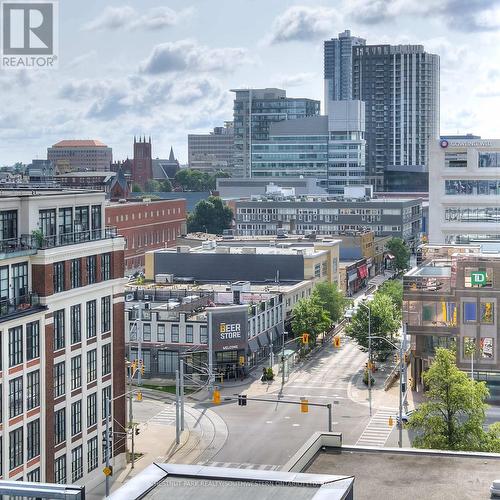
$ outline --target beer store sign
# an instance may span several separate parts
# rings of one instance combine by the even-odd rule
[[[245,349],[247,344],[247,317],[246,308],[237,308],[240,310],[229,310],[225,311],[221,310],[212,312],[212,327],[213,349],[217,351],[224,350],[234,350]]]

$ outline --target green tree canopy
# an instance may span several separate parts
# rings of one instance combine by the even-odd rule
[[[160,187],[159,191],[162,192],[171,192],[172,190],[172,185],[169,179],[165,179],[161,181],[159,181]]]
[[[384,282],[377,291],[377,294],[383,294],[389,296],[398,310],[398,311],[402,311],[403,297],[403,285],[402,281],[398,280],[389,280]]]
[[[374,299],[366,304],[369,308],[371,317],[370,326],[371,336],[377,336],[385,338],[390,341],[397,332],[400,325],[400,317],[394,306],[392,300],[388,295],[380,294],[375,294]],[[368,343],[369,317],[368,310],[364,307],[360,306],[352,318],[346,329],[346,334],[352,338],[364,349],[368,349]],[[381,352],[386,351],[391,349],[390,344],[383,340],[379,339],[373,339],[371,343],[373,350]]]
[[[323,307],[328,313],[332,323],[337,323],[343,316],[349,301],[339,289],[336,283],[322,282],[317,284],[313,292],[313,297],[317,298]]]
[[[201,172],[197,170],[189,169],[181,169],[177,171],[174,179],[175,183],[185,191],[213,191],[216,187],[216,178],[221,177],[229,177],[229,174],[221,171],[217,172],[213,175],[205,172]]]
[[[400,271],[407,268],[409,263],[410,252],[404,241],[400,238],[395,237],[388,241],[386,245],[387,249],[394,255],[394,266],[397,271]]]
[[[156,180],[152,179],[148,179],[145,184],[145,191],[148,192],[156,192],[160,191],[160,183]]]
[[[295,336],[301,335],[304,333],[309,333],[310,337],[310,342],[314,342],[317,336],[321,333],[329,329],[331,322],[329,314],[323,307],[317,296],[310,296],[312,297],[303,299],[296,303],[293,309],[292,318],[292,329]]]
[[[409,420],[409,427],[418,433],[413,443],[415,447],[451,450],[478,451],[498,451],[500,447],[500,427],[497,423],[486,432],[483,428],[486,408],[485,400],[489,393],[485,383],[472,380],[456,366],[456,356],[453,351],[438,347],[433,363],[429,369],[423,376],[425,384],[428,386],[427,401],[421,404]]]
[[[223,230],[231,227],[233,216],[232,210],[226,205],[225,205],[220,197],[211,196],[206,200],[202,200],[197,203],[193,212],[188,216],[187,223],[188,232],[196,232],[198,231],[216,234],[221,234]]]
[[[141,186],[137,183],[133,183],[132,188],[132,192],[136,192],[139,193],[143,192]]]

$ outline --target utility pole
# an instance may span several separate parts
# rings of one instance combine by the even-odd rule
[[[213,335],[212,328],[212,313],[210,310],[207,315],[208,329],[208,361],[209,393],[210,397],[212,397],[214,385],[213,368],[213,342],[212,333]]]
[[[180,382],[179,371],[177,368],[176,373],[176,444],[180,444],[180,386],[179,388]]]
[[[106,468],[110,468],[110,436],[109,419],[110,413],[111,399],[106,396],[104,401],[105,409],[105,423],[106,445],[106,454],[105,458]],[[110,494],[110,474],[106,474],[105,479],[105,493],[106,499]]]
[[[402,432],[403,428],[402,416],[403,410],[403,367],[405,363],[404,356],[404,337],[406,332],[403,331],[401,340],[400,345],[400,365],[399,388],[399,439],[398,443],[400,448],[402,448],[402,444],[403,436]]]
[[[132,387],[132,383],[133,371],[132,364],[129,364],[129,375],[128,382],[129,388],[128,392],[129,404],[129,426],[131,433],[131,469],[134,469],[135,465],[135,438],[133,424],[133,400]]]
[[[180,362],[180,416],[180,430],[184,432],[184,361],[181,357]]]

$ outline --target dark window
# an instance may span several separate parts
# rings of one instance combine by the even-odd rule
[[[151,340],[151,324],[149,323],[143,323],[143,341],[150,342]]]
[[[163,324],[158,324],[157,327],[157,341],[160,342],[165,342],[165,325]]]
[[[102,281],[111,279],[111,253],[101,254],[101,277]]]
[[[21,376],[9,381],[9,418],[15,417],[23,412],[23,377]]]
[[[101,333],[107,332],[111,330],[111,296],[101,297]]]
[[[18,302],[23,302],[26,298],[28,291],[28,266],[27,262],[12,265],[13,289],[12,291],[13,297]]]
[[[72,207],[67,207],[65,208],[60,208],[58,216],[59,232],[60,235],[66,234],[73,233],[73,211]],[[71,242],[70,238],[60,237],[62,243]]]
[[[40,482],[41,480],[40,468],[37,468],[27,473],[27,481],[32,482]]]
[[[97,468],[98,464],[98,441],[97,436],[92,438],[88,442],[88,450],[87,454],[88,468],[88,473]]]
[[[20,364],[23,362],[23,326],[20,326],[9,329],[9,368]]]
[[[27,324],[26,327],[26,347],[27,351],[26,354],[27,360],[31,360],[40,357],[39,346],[40,342],[39,327],[39,322],[35,321]]]
[[[70,310],[71,330],[71,343],[73,344],[81,342],[81,304],[76,304],[78,305],[71,306]]]
[[[71,389],[73,390],[81,387],[81,354],[71,358]]]
[[[0,240],[13,239],[17,238],[17,210],[10,210],[8,211],[0,211]]]
[[[87,427],[90,427],[96,424],[97,420],[97,393],[94,393],[87,396]]]
[[[79,259],[73,259],[71,262],[71,286],[72,288],[76,288],[81,286],[81,260]]]
[[[71,404],[71,435],[74,436],[78,434],[82,431],[82,404],[81,399]]]
[[[76,448],[72,450],[72,481],[75,482],[83,477],[83,449],[82,444]]]
[[[62,456],[55,459],[54,468],[54,479],[55,483],[61,484],[65,484],[67,482],[66,477],[66,455],[62,455]]]
[[[54,244],[54,240],[57,232],[56,227],[56,209],[51,209],[47,210],[39,210],[39,223],[40,229],[44,236],[52,246]]]
[[[27,424],[27,459],[29,460],[39,455],[40,455],[40,419],[35,420]]]
[[[65,262],[57,262],[53,264],[53,281],[54,293],[56,293],[64,291],[65,271]]]
[[[111,412],[111,408],[109,403],[111,399],[111,386],[107,386],[102,389],[102,419],[106,419],[106,403],[108,403],[108,411]]]
[[[79,207],[75,207],[75,232],[78,239],[83,240],[87,240],[89,236],[89,206],[81,206]]]
[[[54,388],[54,397],[56,398],[65,394],[65,363],[64,361],[54,365],[53,370],[54,382],[53,380]]]
[[[94,284],[96,281],[96,256],[94,255],[92,256],[88,256],[87,259],[87,284]]]
[[[9,433],[9,469],[12,470],[20,466],[24,463],[23,454],[23,428],[21,427]]]
[[[186,343],[193,343],[193,325],[186,325]]]
[[[178,343],[179,341],[179,325],[177,324],[172,324],[171,327],[171,342],[174,343]]]
[[[65,322],[64,309],[54,312],[54,352],[65,347]]]
[[[101,217],[101,205],[92,205],[91,208],[91,217],[92,229],[93,239],[99,239],[100,237],[100,230],[102,226]]]
[[[40,374],[39,370],[27,373],[27,410],[29,410],[40,406]]]
[[[87,338],[92,338],[96,336],[96,300],[86,302],[87,322]]]
[[[66,410],[67,409],[63,408],[54,412],[54,440],[56,446],[66,440]]]
[[[200,343],[202,344],[206,344],[208,343],[208,339],[207,326],[205,325],[201,325],[200,328]]]
[[[102,346],[102,374],[103,376],[108,374],[111,373],[111,344],[106,344]]]
[[[89,383],[97,379],[97,351],[98,350],[94,349],[92,350],[87,352],[87,383]]]

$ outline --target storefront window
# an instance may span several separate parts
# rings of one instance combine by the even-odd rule
[[[494,322],[494,304],[491,302],[481,302],[480,307],[480,322],[483,324],[493,324]]]
[[[481,357],[484,359],[493,359],[494,357],[494,353],[493,349],[494,343],[494,339],[490,337],[481,337],[480,340],[480,345]]]
[[[463,305],[463,319],[464,323],[473,323],[477,321],[477,314],[476,303],[474,302],[465,302]]]

